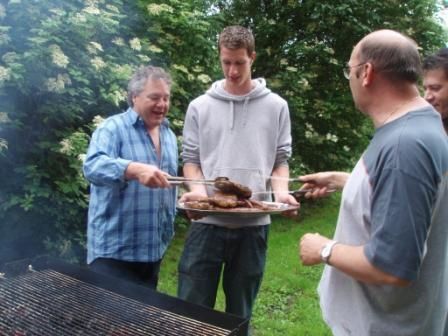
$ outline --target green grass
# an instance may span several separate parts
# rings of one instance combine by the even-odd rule
[[[261,288],[256,301],[251,323],[254,336],[269,336],[280,335],[285,336],[310,335],[323,336],[331,334],[322,319],[316,288],[319,281],[323,266],[305,267],[301,265],[298,255],[298,242],[303,234],[309,232],[317,232],[330,237],[334,231],[340,199],[336,196],[331,197],[317,203],[303,202],[299,219],[293,220],[278,216],[273,217],[270,233],[268,249],[268,255],[265,273]],[[162,292],[175,296],[177,285],[177,265],[185,237],[186,229],[181,227],[178,231],[163,261],[158,289]],[[224,302],[222,290],[220,289],[215,309],[224,311]]]

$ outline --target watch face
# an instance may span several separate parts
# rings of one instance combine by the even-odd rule
[[[327,259],[329,257],[331,249],[329,245],[326,245],[322,251],[322,255],[321,253],[322,258]]]

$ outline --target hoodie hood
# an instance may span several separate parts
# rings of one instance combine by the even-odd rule
[[[229,128],[233,130],[235,117],[235,103],[243,102],[243,112],[246,116],[248,105],[250,100],[254,100],[265,96],[272,92],[266,87],[266,83],[265,79],[261,78],[256,79],[252,80],[254,87],[250,92],[244,95],[233,95],[229,93],[224,89],[224,85],[225,79],[214,82],[206,94],[216,99],[230,102],[229,103],[229,108],[231,115]],[[243,124],[248,120],[245,117]]]

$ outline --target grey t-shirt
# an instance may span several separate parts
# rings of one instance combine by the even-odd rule
[[[374,266],[390,274],[411,281],[411,285],[404,288],[387,285],[370,285],[357,281],[332,267],[326,266],[318,289],[324,318],[335,335],[376,335],[381,336],[394,335],[442,335],[448,310],[448,183],[448,141],[438,114],[431,107],[413,111],[398,119],[385,125],[377,130],[371,142],[354,169],[344,188],[338,222],[334,239],[345,244],[358,246],[364,245],[365,255]]]

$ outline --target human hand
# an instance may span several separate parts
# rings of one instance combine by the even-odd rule
[[[304,194],[305,198],[318,198],[328,196],[330,192],[338,189],[342,189],[349,175],[348,173],[340,172],[321,172],[317,173],[300,176],[299,180],[304,183],[300,190],[311,190]]]
[[[300,241],[299,248],[299,257],[304,265],[308,266],[318,264],[322,262],[321,258],[320,253],[325,244],[331,240],[317,233],[308,233],[303,235]]]
[[[182,195],[179,199],[179,202],[181,202],[196,201],[207,197],[207,195],[205,191],[201,192],[197,191],[190,191],[192,192],[187,192]],[[197,220],[201,218],[206,217],[198,212],[191,211],[185,210],[187,217],[191,220]]]
[[[300,207],[300,204],[291,194],[287,193],[283,193],[279,192],[281,193],[275,193],[275,200],[276,202],[288,204],[293,205],[299,205]],[[298,214],[298,210],[292,210],[288,211],[282,212],[282,215],[286,217],[292,218],[297,216]]]
[[[145,164],[140,163],[138,167],[138,173],[136,174],[138,182],[148,187],[155,188],[167,188],[171,187],[171,186],[167,179],[168,175],[157,167],[153,165]]]

